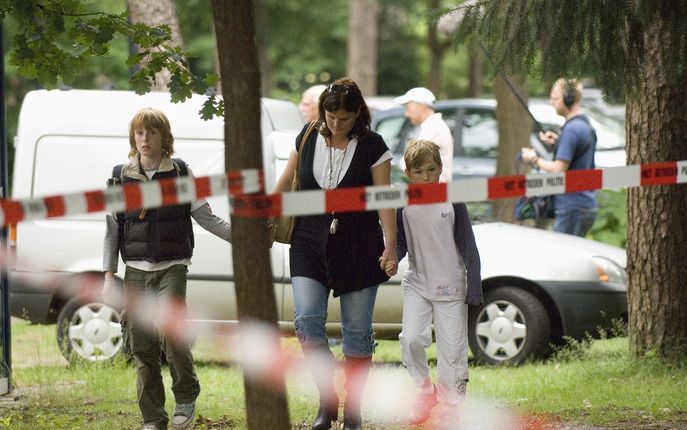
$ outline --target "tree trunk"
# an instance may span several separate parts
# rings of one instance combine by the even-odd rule
[[[641,187],[627,189],[628,228],[627,232],[629,335],[631,353],[638,358],[650,353],[683,362],[687,352],[687,253],[685,242],[687,235],[687,188],[684,184]],[[657,20],[646,25],[641,77],[637,90],[628,92],[626,113],[627,155],[628,164],[683,160],[687,159],[687,110],[684,103],[686,97],[687,77],[683,73],[678,83],[671,83],[663,73],[668,68],[663,59],[672,58],[669,26]]]
[[[501,76],[497,75],[494,83],[494,87],[497,104],[496,115],[499,132],[498,154],[496,175],[512,175],[521,172],[515,172],[514,163],[517,155],[521,148],[529,145],[529,140],[533,125],[532,120]],[[514,199],[500,199],[494,201],[492,207],[492,215],[500,221],[513,222]],[[528,98],[525,88],[526,79],[523,75],[511,75],[507,77],[526,103]]]
[[[225,164],[227,171],[250,168],[262,168],[260,116],[260,79],[252,2],[247,0],[236,1],[212,0],[224,100],[229,101],[225,105]],[[265,219],[232,216],[232,249],[238,311],[240,322],[255,320],[269,324],[277,331],[277,308],[274,293]],[[248,429],[259,430],[269,429],[286,430],[290,428],[284,375],[271,375],[269,386],[246,375],[244,380]]]
[[[378,35],[378,20],[379,6],[376,0],[351,0],[350,5],[348,41],[348,52],[347,75],[355,81],[365,96],[377,95],[377,57]]]
[[[428,44],[430,52],[430,66],[427,87],[440,98],[441,82],[442,77],[441,70],[443,60],[446,50],[450,47],[451,39],[440,40],[437,22],[432,21],[428,23]],[[438,10],[441,6],[440,0],[428,0],[428,10]]]
[[[475,43],[471,43],[468,45],[469,65],[468,71],[469,75],[469,80],[468,97],[478,98],[482,95],[483,75],[483,63],[481,53],[476,48]]]
[[[268,53],[268,49],[270,37],[274,37],[271,31],[264,0],[254,0],[256,31],[257,31],[256,38],[261,75],[261,94],[265,97],[270,97],[275,86],[274,81],[274,65]]]
[[[169,26],[171,30],[171,39],[170,44],[173,46],[183,47],[183,39],[180,30],[175,5],[173,0],[127,0],[130,16],[131,23],[143,23],[152,26],[159,26],[165,24]],[[154,91],[168,91],[167,85],[172,77],[166,68],[155,74],[155,82],[151,88]]]

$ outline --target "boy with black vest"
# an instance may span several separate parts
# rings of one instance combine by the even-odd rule
[[[183,429],[191,426],[195,416],[195,405],[200,389],[188,343],[159,332],[146,322],[154,320],[159,303],[173,304],[180,313],[179,318],[184,318],[186,293],[187,267],[191,262],[194,242],[191,216],[206,230],[227,241],[231,240],[230,224],[214,215],[205,199],[188,204],[138,210],[107,215],[104,254],[105,285],[102,292],[106,297],[111,291],[120,253],[126,265],[125,279],[127,327],[131,350],[137,369],[137,395],[145,430],[162,430],[167,428],[169,419],[165,407],[165,392],[161,373],[160,353],[163,348],[170,366],[176,405],[172,421],[173,428]],[[129,127],[130,152],[127,164],[115,166],[110,183],[144,182],[190,175],[190,170],[181,159],[172,159],[174,141],[169,121],[163,112],[151,108],[142,108],[133,118]],[[141,313],[143,303],[155,305],[147,308]]]

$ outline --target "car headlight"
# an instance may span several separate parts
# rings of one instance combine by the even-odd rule
[[[605,282],[627,284],[627,275],[625,269],[613,261],[605,257],[595,256],[591,259],[600,281]]]

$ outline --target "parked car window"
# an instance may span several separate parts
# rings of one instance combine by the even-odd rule
[[[496,158],[497,154],[498,136],[498,128],[496,119],[493,111],[479,110],[471,110],[469,109],[464,112],[462,124],[463,124],[459,142],[456,142],[456,154],[467,157]]]
[[[620,121],[614,118],[605,115],[596,109],[591,108],[587,108],[582,112],[587,115],[592,125],[597,133],[597,150],[604,150],[623,149],[625,145],[625,135],[624,124]]]
[[[401,115],[384,119],[379,122],[375,131],[381,135],[387,145],[393,153],[396,153],[403,135],[402,130],[406,121],[405,117]]]

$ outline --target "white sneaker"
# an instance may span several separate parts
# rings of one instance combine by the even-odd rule
[[[142,430],[157,430],[157,427],[155,425],[149,424],[144,424],[144,427],[143,425]]]
[[[193,402],[184,404],[176,404],[175,410],[173,415],[172,426],[175,429],[185,429],[190,427],[193,423],[195,416],[195,407],[196,403],[194,400]]]

